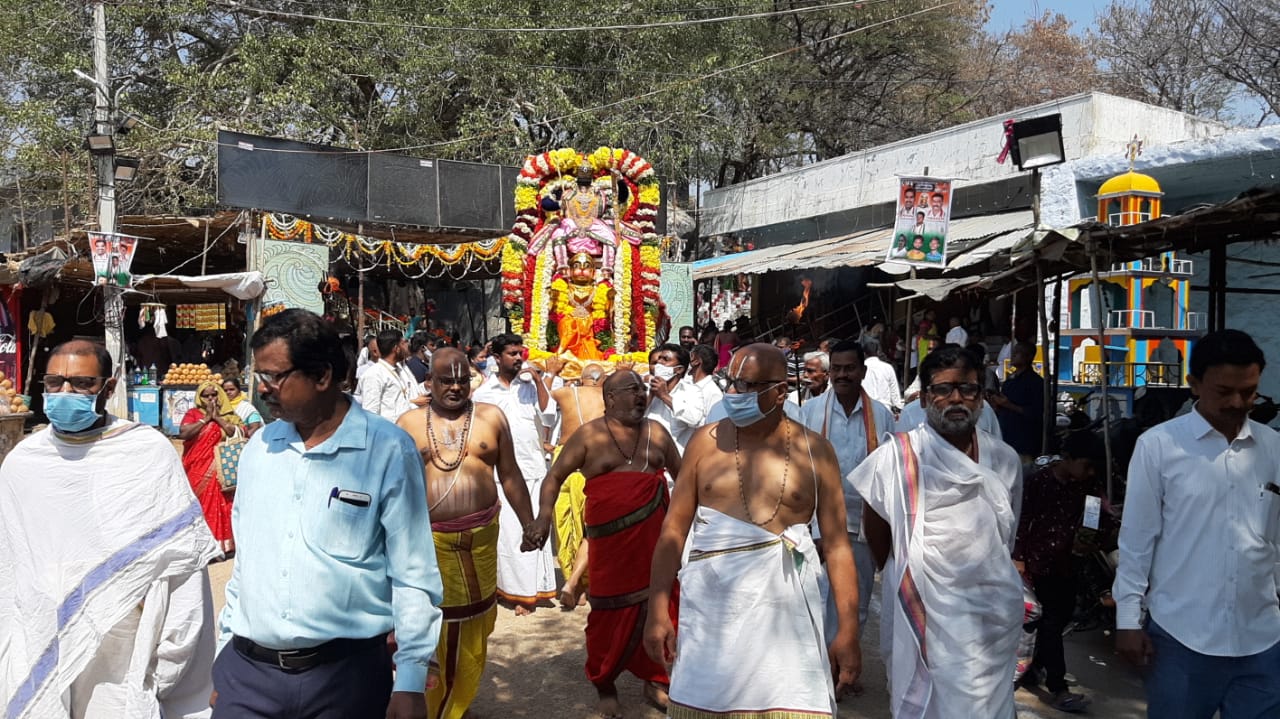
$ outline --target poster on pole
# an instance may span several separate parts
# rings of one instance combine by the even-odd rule
[[[885,261],[920,267],[945,268],[947,259],[947,244],[953,185],[953,179],[925,177],[901,177],[897,199],[894,229]]]
[[[111,284],[122,287],[132,286],[131,265],[137,250],[137,243],[146,238],[116,233],[88,232],[91,259],[94,271],[95,283],[100,285]]]

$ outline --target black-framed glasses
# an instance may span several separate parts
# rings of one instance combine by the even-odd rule
[[[961,397],[966,400],[972,400],[977,398],[982,392],[982,385],[975,383],[951,383],[945,382],[943,383],[932,384],[927,388],[930,395],[936,399],[942,399],[950,397],[954,392],[959,391]]]
[[[45,374],[42,379],[45,391],[53,393],[60,392],[65,385],[69,383],[73,391],[80,393],[93,393],[97,391],[99,383],[109,378],[96,376],[66,376],[55,374]]]
[[[766,391],[776,385],[785,383],[787,379],[753,381],[749,381],[741,379],[733,379],[728,381],[726,386],[732,389],[737,393],[741,394],[754,391]]]
[[[274,390],[278,390],[289,375],[297,371],[298,367],[291,367],[291,368],[274,373],[255,371],[254,375],[259,382]]]

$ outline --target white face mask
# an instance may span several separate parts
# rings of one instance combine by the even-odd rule
[[[677,368],[672,366],[663,365],[657,364],[652,367],[651,372],[654,377],[664,381],[669,381],[675,377]]]

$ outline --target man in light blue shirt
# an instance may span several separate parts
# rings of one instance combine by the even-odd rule
[[[233,522],[238,551],[222,617],[219,653],[214,668],[214,718],[307,716],[415,718],[426,717],[425,692],[429,665],[440,634],[442,585],[432,548],[422,461],[408,435],[391,423],[362,409],[340,391],[348,364],[332,325],[307,310],[288,310],[268,319],[251,339],[258,390],[277,420],[253,436],[242,454]],[[386,635],[394,630],[396,644],[394,686]]]

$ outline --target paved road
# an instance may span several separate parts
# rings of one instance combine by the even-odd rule
[[[500,609],[495,631],[490,640],[489,660],[481,692],[472,708],[472,719],[497,719],[504,717],[591,717],[595,694],[584,675],[585,654],[583,639],[587,608],[571,612],[542,608],[529,617],[515,617],[511,611]],[[1109,639],[1097,631],[1067,637],[1067,667],[1078,683],[1078,690],[1095,699],[1089,715],[1109,719],[1144,719],[1145,713],[1140,677],[1112,653]],[[862,696],[847,698],[840,704],[840,717],[859,719],[890,719],[884,669],[878,651],[878,601],[874,601],[868,629],[863,639],[863,682],[867,690]],[[643,703],[640,682],[627,674],[618,684],[627,719],[658,719],[665,714]],[[1070,716],[1049,708],[1035,693],[1018,690],[1019,719],[1051,719]],[[230,574],[231,562],[211,566],[216,606],[221,609],[224,585]]]

